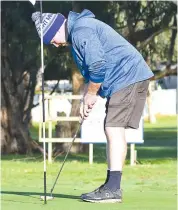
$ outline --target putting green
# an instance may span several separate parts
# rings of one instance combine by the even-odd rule
[[[138,153],[138,159],[139,165],[132,167],[127,164],[124,169],[122,180],[123,196],[123,203],[113,204],[97,204],[82,202],[79,197],[81,193],[88,192],[95,189],[103,183],[105,178],[106,164],[104,164],[105,160],[105,145],[100,144],[94,145],[94,165],[88,165],[88,154],[84,154],[70,155],[60,176],[54,191],[54,200],[48,201],[47,205],[43,205],[43,201],[40,201],[40,197],[43,193],[43,159],[36,156],[30,157],[7,155],[9,156],[2,156],[1,167],[2,174],[1,183],[1,192],[2,190],[1,200],[2,210],[40,210],[44,209],[53,210],[136,210],[176,210],[177,199],[176,182],[176,163],[177,149],[176,136],[177,132],[176,123],[176,117],[159,117],[157,123],[153,125],[145,122],[144,145],[136,146]],[[63,157],[59,157],[52,165],[47,165],[47,189],[49,193],[59,170]],[[36,136],[38,135],[34,132]],[[128,163],[128,158],[126,162]]]
[[[89,165],[87,162],[83,163],[75,161],[71,162],[67,162],[63,171],[54,190],[54,200],[48,201],[47,205],[43,205],[43,201],[40,200],[40,195],[42,195],[43,189],[43,166],[42,162],[2,161],[2,196],[1,198],[3,210],[20,210],[28,209],[39,210],[43,209],[60,210],[76,210],[80,209],[91,210],[115,210],[119,209],[128,210],[156,210],[160,209],[165,210],[176,210],[176,161],[170,161],[166,164],[152,165],[139,165],[134,167],[128,166],[125,167],[122,186],[124,198],[122,204],[95,204],[82,202],[79,197],[80,194],[94,189],[99,186],[103,182],[105,174],[103,173],[106,169],[105,164],[97,164]],[[59,163],[55,163],[48,166],[47,177],[48,193],[55,179],[59,167]]]

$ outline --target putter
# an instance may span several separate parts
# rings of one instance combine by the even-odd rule
[[[46,196],[46,200],[53,200],[54,198],[52,194],[55,186],[59,177],[60,174],[64,166],[66,160],[70,151],[75,140],[79,130],[80,129],[83,122],[83,118],[79,125],[75,134],[72,141],[66,154],[60,169],[54,183],[52,189],[51,187],[50,196]],[[40,196],[41,200],[45,200],[45,196]]]

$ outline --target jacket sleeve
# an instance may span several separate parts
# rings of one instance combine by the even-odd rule
[[[81,29],[75,32],[73,36],[74,43],[76,46],[76,47],[83,58],[86,66],[88,70],[89,74],[89,80],[95,83],[101,83],[104,81],[105,73],[105,65],[106,63],[105,58],[105,54],[103,48],[99,39],[95,31],[89,28],[81,28]]]

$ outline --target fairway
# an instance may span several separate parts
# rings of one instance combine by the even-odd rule
[[[93,204],[80,201],[80,194],[93,190],[104,182],[106,168],[104,150],[104,144],[94,146],[94,165],[88,165],[88,154],[71,155],[65,165],[54,191],[55,200],[49,201],[46,206],[40,200],[40,196],[43,192],[43,165],[42,158],[38,155],[29,157],[14,155],[10,156],[2,156],[1,167],[2,174],[1,183],[1,204],[3,210],[22,210],[26,209],[39,210],[43,209],[56,210],[129,210],[176,210],[176,200],[177,196],[176,185],[176,117],[171,117],[167,118],[159,118],[157,124],[153,125],[145,122],[145,144],[141,146],[137,146],[138,154],[138,165],[133,167],[128,164],[129,160],[127,158],[127,163],[124,169],[122,182],[123,196],[124,196],[123,203],[113,204]],[[47,191],[49,192],[53,184],[59,169],[63,157],[59,157],[52,165],[47,165]]]

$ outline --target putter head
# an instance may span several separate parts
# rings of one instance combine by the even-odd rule
[[[46,200],[48,201],[49,200],[53,200],[55,198],[52,196],[46,196]],[[45,198],[45,196],[40,196],[40,198],[43,202]]]

